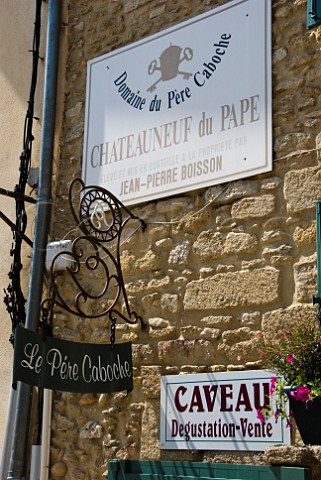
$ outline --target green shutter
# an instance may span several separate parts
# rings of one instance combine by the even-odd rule
[[[208,480],[212,479],[219,480],[311,480],[312,478],[310,469],[306,468],[292,467],[261,466],[238,464],[217,463],[148,461],[112,460],[109,462],[108,475],[108,480]]]
[[[321,23],[321,0],[307,0],[307,27],[308,29],[313,28],[317,26]]]

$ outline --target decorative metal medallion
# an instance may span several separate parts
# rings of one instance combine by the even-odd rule
[[[111,336],[114,341],[116,320],[119,318],[130,324],[140,321],[144,325],[141,317],[131,310],[125,288],[120,261],[120,241],[125,225],[131,220],[138,220],[144,230],[146,225],[143,220],[133,214],[113,195],[105,189],[94,186],[85,186],[81,179],[76,179],[70,184],[69,195],[69,202],[72,214],[78,227],[83,234],[73,240],[71,250],[59,252],[53,259],[51,266],[51,302],[76,315],[88,318],[109,317],[111,321]],[[62,259],[68,263],[67,270],[68,275],[58,275],[56,265]],[[70,287],[77,290],[73,302],[70,298]]]

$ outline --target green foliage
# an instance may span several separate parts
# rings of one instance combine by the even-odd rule
[[[261,353],[266,367],[284,378],[285,385],[292,386],[301,386],[309,387],[311,391],[311,397],[321,396],[321,333],[319,323],[317,318],[307,318],[302,316],[287,324],[279,331],[271,333],[261,334],[262,349]]]
[[[281,330],[276,332],[260,333],[259,337],[261,342],[261,353],[264,365],[268,369],[273,371],[276,376],[271,379],[269,404],[265,408],[258,412],[258,417],[262,422],[273,415],[276,419],[282,417],[287,419],[287,426],[291,427],[291,421],[287,413],[287,395],[284,387],[290,387],[289,392],[295,399],[306,403],[321,395],[321,331],[317,316],[312,319],[302,315],[283,326]]]

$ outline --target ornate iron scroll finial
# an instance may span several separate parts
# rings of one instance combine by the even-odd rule
[[[113,322],[117,317],[132,325],[138,321],[144,326],[143,319],[131,310],[125,288],[120,261],[120,241],[123,230],[129,220],[138,220],[144,230],[146,225],[144,221],[130,212],[115,196],[103,188],[94,186],[85,186],[81,179],[75,179],[71,184],[69,190],[69,201],[72,214],[78,227],[83,234],[79,236],[74,240],[70,251],[62,251],[55,256],[51,265],[51,294],[55,304],[75,315],[88,318],[96,318],[106,316]],[[55,271],[55,264],[61,256],[70,260],[70,265],[67,269],[68,277],[64,276],[63,280]],[[72,303],[66,293],[69,286],[76,288],[77,293]],[[123,300],[123,307],[120,311],[118,306],[120,300]]]

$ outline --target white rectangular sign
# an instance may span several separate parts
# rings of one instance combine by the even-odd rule
[[[125,204],[134,204],[250,176],[272,170],[271,139],[271,0],[234,0],[222,6],[135,43],[92,60],[88,62],[83,163],[83,179],[86,185],[103,186]]]
[[[279,418],[277,423],[273,417],[264,423],[260,422],[257,417],[257,409],[264,407],[265,397],[269,395],[271,372],[261,370],[257,371],[230,372],[184,375],[166,376],[161,378],[161,449],[230,450],[260,451],[272,445],[285,444],[290,444],[290,431],[286,426],[286,421]]]

